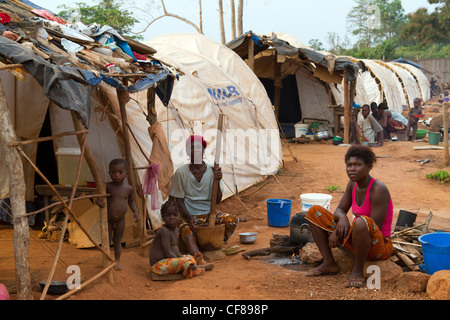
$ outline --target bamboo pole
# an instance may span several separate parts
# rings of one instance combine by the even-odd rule
[[[14,228],[14,249],[15,265],[18,300],[33,300],[31,285],[31,280],[28,261],[29,255],[29,244],[30,238],[28,220],[24,215],[26,213],[25,200],[25,188],[23,165],[19,154],[15,148],[10,147],[10,143],[16,140],[15,132],[11,123],[11,119],[1,79],[0,80],[0,148],[4,156],[10,180],[10,197],[13,216]]]
[[[117,262],[115,262],[106,267],[106,268],[96,275],[82,284],[81,284],[79,289],[74,289],[61,296],[60,296],[55,300],[63,300],[77,292],[102,276],[112,270],[112,268],[116,266]]]
[[[444,156],[445,166],[449,166],[450,164],[449,142],[449,138],[448,129],[449,125],[448,116],[448,108],[450,107],[450,103],[446,102],[448,103],[444,103],[443,108],[443,119],[444,139]]]
[[[52,265],[51,270],[41,295],[40,300],[44,300],[46,295],[52,279],[58,262],[64,239],[64,236],[66,231],[69,218],[69,213],[65,213],[65,218],[58,245],[54,260]],[[81,149],[81,153],[79,159],[75,180],[72,191],[69,201],[68,207],[71,209],[76,192],[79,180],[79,176],[80,176],[83,158],[87,141],[87,134],[85,134],[83,138],[83,143]]]

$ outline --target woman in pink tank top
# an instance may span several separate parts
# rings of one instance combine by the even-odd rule
[[[345,157],[346,168],[347,174],[350,180],[343,196],[334,214],[319,205],[311,208],[306,216],[314,239],[323,257],[323,263],[317,268],[308,273],[309,277],[334,274],[338,273],[339,269],[331,253],[331,248],[339,246],[347,249],[353,253],[355,259],[352,271],[346,285],[348,287],[362,287],[365,281],[364,272],[364,265],[367,260],[387,260],[392,254],[392,243],[390,239],[393,214],[393,203],[388,188],[381,182],[371,177],[370,172],[376,162],[376,156],[370,147],[355,145],[350,147]],[[353,216],[350,221],[348,214],[350,209]]]

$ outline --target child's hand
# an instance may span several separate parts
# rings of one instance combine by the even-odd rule
[[[134,221],[136,224],[139,220],[139,217],[137,213],[134,213]]]

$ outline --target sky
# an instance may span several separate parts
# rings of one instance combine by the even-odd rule
[[[291,34],[304,44],[308,44],[311,39],[318,39],[327,50],[328,44],[326,37],[329,32],[336,32],[342,41],[347,35],[353,44],[354,39],[347,27],[346,19],[347,15],[356,3],[352,0],[244,0],[244,32],[252,30],[255,34],[264,34],[274,32],[282,32]],[[194,28],[185,23],[170,17],[165,17],[153,23],[143,34],[145,41],[149,41],[159,35],[177,33],[196,32]],[[220,43],[218,0],[203,0],[203,24],[204,34]],[[129,10],[139,19],[140,23],[134,26],[135,31],[143,31],[149,22],[162,14],[161,10],[147,10],[150,0],[126,0],[123,8]],[[171,13],[184,17],[197,25],[199,19],[198,0],[165,0],[166,10]],[[34,3],[56,13],[62,10],[57,6],[65,4],[70,7],[76,7],[76,2],[83,2],[89,5],[93,5],[99,1],[93,0],[30,0]],[[401,0],[406,13],[411,13],[422,7],[429,8],[429,12],[435,7],[428,4],[428,0]],[[230,22],[231,18],[229,0],[224,0],[224,15],[227,42],[231,40]],[[160,0],[152,0],[159,5]]]

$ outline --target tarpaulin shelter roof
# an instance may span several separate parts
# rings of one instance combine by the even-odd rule
[[[254,50],[255,54],[265,50],[271,47],[275,49],[278,54],[293,57],[298,55],[301,60],[316,63],[328,69],[333,72],[342,72],[346,71],[346,77],[347,81],[353,81],[357,78],[357,74],[359,69],[358,65],[345,57],[338,57],[309,49],[307,46],[303,47],[292,46],[288,41],[278,38],[274,32],[271,36],[259,36],[250,31],[228,43],[227,47],[231,49],[240,55],[244,60],[248,55],[248,48],[249,44],[248,39],[250,37],[256,45]]]
[[[26,5],[17,1],[7,2],[2,0],[0,4],[0,11],[10,15],[11,21],[2,25],[0,30],[3,35],[5,31],[13,32],[17,37],[14,41],[0,35],[0,62],[16,64],[21,64],[39,83],[44,89],[45,95],[62,108],[75,111],[85,127],[89,127],[90,104],[86,86],[94,86],[103,81],[111,86],[132,92],[143,91],[158,83],[157,94],[167,106],[171,91],[166,89],[173,87],[173,80],[177,75],[175,70],[171,70],[163,63],[153,58],[150,54],[157,52],[152,48],[126,37],[121,36],[110,27],[104,32],[94,39],[84,32],[93,26],[68,25],[61,18],[54,19],[52,14],[28,1]],[[104,33],[119,44],[115,47],[110,42],[103,45],[99,43],[100,38]],[[110,72],[107,67],[108,63],[120,68],[120,72]],[[119,77],[127,76],[127,86]],[[128,77],[129,73],[135,77]]]

